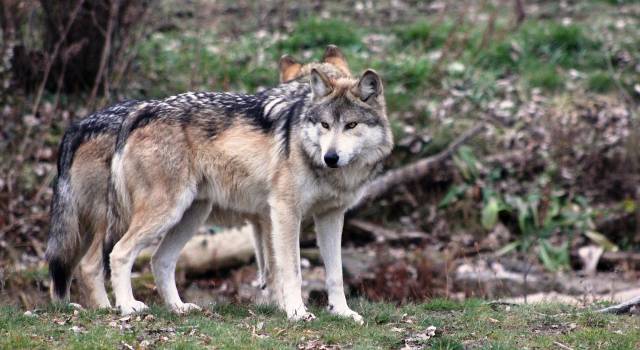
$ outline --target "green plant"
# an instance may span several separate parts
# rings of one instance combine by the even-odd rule
[[[498,255],[506,254],[514,250],[529,251],[532,246],[536,245],[539,259],[548,270],[555,271],[568,268],[570,260],[569,251],[570,242],[576,234],[583,234],[593,241],[608,249],[617,248],[603,236],[595,231],[593,220],[593,211],[585,198],[568,196],[564,191],[552,188],[549,176],[543,173],[529,184],[529,191],[522,193],[512,193],[503,189],[499,190],[497,184],[501,179],[502,170],[498,168],[490,171],[482,170],[483,166],[469,147],[461,147],[454,157],[454,162],[464,182],[460,184],[453,184],[439,204],[440,208],[445,208],[458,201],[472,188],[482,188],[482,201],[480,213],[480,223],[485,230],[490,231],[501,221],[506,225],[511,225],[518,234],[518,238],[498,251]],[[553,244],[551,239],[557,235],[564,239],[558,244]]]

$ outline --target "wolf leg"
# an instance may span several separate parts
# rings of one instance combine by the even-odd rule
[[[131,283],[131,270],[134,262],[140,251],[161,239],[181,218],[185,210],[189,207],[193,200],[195,191],[186,190],[176,198],[163,194],[149,197],[156,198],[151,205],[142,206],[145,210],[134,210],[130,226],[125,234],[114,247],[110,254],[111,278],[117,306],[123,315],[125,315],[144,310],[148,307],[143,303],[134,299]]]
[[[344,214],[344,210],[337,210],[314,217],[317,236],[317,240],[324,263],[326,272],[326,286],[328,294],[328,308],[330,313],[354,319],[357,323],[362,324],[363,320],[362,316],[350,309],[347,304],[344,292],[341,252],[341,239],[343,228]]]
[[[176,313],[184,313],[193,310],[200,310],[200,307],[191,303],[183,303],[178,293],[175,280],[175,270],[177,261],[181,251],[184,246],[206,219],[211,209],[211,201],[195,201],[184,213],[179,223],[174,226],[164,238],[152,257],[151,263],[155,281],[159,293],[169,308]]]
[[[81,260],[79,266],[79,276],[83,286],[86,289],[85,294],[87,297],[90,305],[100,308],[110,308],[111,304],[108,297],[105,286],[102,249],[103,235],[96,234],[93,238],[91,245]]]
[[[265,264],[264,243],[263,239],[264,233],[260,224],[258,220],[252,220],[251,224],[253,231],[253,238],[256,261],[257,269],[257,278],[258,286],[261,290],[266,288],[266,268]]]
[[[256,251],[256,259],[258,267],[258,282],[260,290],[257,297],[256,304],[271,304],[274,300],[275,295],[273,275],[273,267],[274,267],[272,243],[271,238],[271,226],[269,218],[263,218],[252,221],[252,225],[254,230],[254,239]]]
[[[307,321],[315,319],[315,316],[307,311],[302,299],[301,287],[302,283],[300,267],[299,233],[300,229],[300,212],[290,204],[285,201],[274,200],[271,209],[272,237],[275,268],[275,276],[277,283],[277,297],[280,305],[286,312],[289,319],[294,320],[303,320]]]

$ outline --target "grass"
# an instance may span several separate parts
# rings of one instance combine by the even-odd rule
[[[155,306],[146,314],[123,318],[106,310],[89,310],[75,311],[69,307],[49,306],[27,317],[22,310],[5,306],[0,308],[0,348],[14,349],[83,348],[147,347],[180,349],[217,348],[304,348],[334,345],[356,349],[373,348],[400,348],[406,344],[433,349],[457,349],[472,348],[491,349],[550,348],[557,342],[575,349],[634,349],[640,346],[640,318],[633,316],[604,315],[564,305],[548,304],[533,306],[493,307],[479,300],[460,302],[442,299],[435,299],[427,303],[400,306],[355,300],[350,303],[368,320],[364,326],[333,316],[323,310],[313,309],[319,319],[309,323],[290,323],[281,312],[270,306],[223,304],[208,307],[202,312],[179,316],[169,313],[165,308]],[[429,339],[419,336],[431,325],[437,327],[436,336]]]

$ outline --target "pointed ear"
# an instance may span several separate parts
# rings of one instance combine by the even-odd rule
[[[288,55],[283,55],[279,61],[279,77],[280,83],[284,83],[297,78],[300,71],[303,66],[295,60],[292,56]]]
[[[355,87],[354,93],[359,96],[361,100],[368,103],[374,100],[378,96],[382,95],[383,91],[382,83],[380,78],[376,72],[371,69],[367,69],[363,74],[359,81]]]
[[[341,50],[335,45],[328,45],[323,55],[322,62],[331,64],[340,70],[344,74],[348,76],[352,76],[345,57]]]
[[[333,86],[330,81],[328,77],[323,73],[315,68],[311,70],[310,79],[310,83],[313,94],[313,98],[316,99],[323,97],[331,93],[333,89]]]

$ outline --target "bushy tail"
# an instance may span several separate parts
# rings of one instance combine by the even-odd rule
[[[51,293],[53,299],[61,301],[68,300],[69,294],[69,289],[73,272],[80,258],[81,252],[81,243],[77,210],[72,192],[70,177],[70,170],[77,136],[73,129],[65,134],[60,147],[58,165],[58,174],[53,186],[53,197],[50,210],[50,228],[46,253],[46,259],[49,265],[49,271],[52,282]]]

